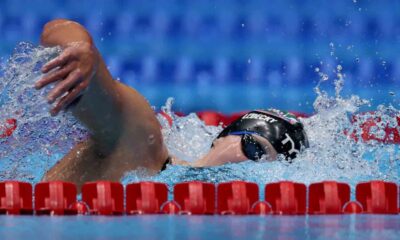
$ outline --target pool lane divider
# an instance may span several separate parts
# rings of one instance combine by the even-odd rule
[[[126,213],[130,215],[139,214],[158,214],[162,213],[162,205],[168,201],[168,188],[166,184],[154,182],[140,182],[138,183],[133,183],[126,185]]]
[[[124,188],[122,184],[118,182],[104,181],[98,181],[96,182],[91,182],[85,183],[82,187],[82,201],[88,205],[89,209],[89,213],[92,215],[122,215],[124,212]]]
[[[73,215],[77,214],[77,209],[69,207],[77,201],[77,189],[75,184],[66,182],[58,181],[52,181],[50,182],[42,182],[35,185],[34,206],[35,213],[38,215]]]
[[[325,181],[323,182],[310,184],[308,194],[308,214],[341,214],[343,211],[346,203],[350,202],[350,187],[348,184],[331,181]],[[346,210],[350,213],[355,212],[352,210]],[[360,204],[356,206],[361,206]]]
[[[0,182],[0,214],[15,215],[31,214],[42,215],[74,215],[78,214],[101,215],[116,215],[169,214],[192,215],[216,214],[225,215],[247,215],[251,214],[264,215],[270,214],[283,215],[326,214],[354,214],[358,213],[371,214],[399,214],[399,189],[397,184],[379,180],[357,183],[355,197],[357,201],[350,201],[350,186],[346,183],[327,181],[309,184],[308,188],[305,184],[288,181],[284,181],[265,184],[265,200],[259,199],[259,186],[255,183],[240,181],[235,181],[217,184],[195,181],[179,183],[174,186],[173,195],[173,200],[168,200],[168,189],[166,184],[155,182],[139,182],[126,185],[124,193],[124,187],[120,182],[102,181],[85,183],[82,187],[82,201],[77,201],[77,187],[72,183],[58,181],[42,182],[35,184],[33,197],[32,185],[26,182],[10,181]]]
[[[33,214],[32,201],[32,186],[30,183],[14,181],[8,181],[4,182],[0,182],[0,214],[21,215],[29,214]]]
[[[360,202],[363,207],[364,213],[390,214],[397,214],[399,211],[398,207],[399,195],[398,191],[398,187],[395,183],[379,181],[371,181],[373,182],[359,183],[356,187],[356,198],[358,202]]]
[[[243,214],[243,215],[255,213],[262,211],[255,208],[262,208],[261,204],[259,200],[259,189],[256,183],[240,181],[232,181],[234,182],[221,183],[217,185],[217,213],[224,215]],[[270,205],[267,205],[268,210],[264,210],[270,213],[271,211]]]

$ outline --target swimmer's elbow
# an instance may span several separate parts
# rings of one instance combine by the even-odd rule
[[[65,19],[56,19],[48,22],[44,25],[40,40],[41,45],[46,46],[50,46],[48,47],[59,45],[63,46],[64,45],[72,42],[85,41],[92,43],[91,37],[87,31],[83,26],[76,22],[71,20]]]

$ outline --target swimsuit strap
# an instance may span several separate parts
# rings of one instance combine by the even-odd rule
[[[168,156],[168,157],[164,163],[160,171],[161,172],[165,170],[167,166],[167,165],[172,163],[172,160],[170,156]]]

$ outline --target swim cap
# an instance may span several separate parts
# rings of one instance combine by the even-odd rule
[[[274,109],[270,109],[266,111],[258,110],[249,112],[233,122],[220,133],[217,138],[224,137],[230,135],[238,135],[242,136],[242,149],[244,153],[249,159],[256,160],[260,158],[265,152],[264,148],[251,136],[254,134],[262,137],[268,140],[277,152],[284,155],[289,161],[297,156],[302,147],[309,147],[307,136],[304,130],[303,125],[295,116],[287,112]]]

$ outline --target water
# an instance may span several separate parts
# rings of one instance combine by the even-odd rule
[[[62,155],[72,148],[75,143],[84,139],[87,135],[86,130],[68,113],[63,113],[56,117],[51,117],[49,113],[50,106],[47,102],[45,97],[47,93],[52,87],[47,88],[39,91],[35,90],[33,85],[41,75],[40,69],[42,65],[59,54],[60,49],[56,48],[49,48],[35,47],[27,43],[20,43],[16,48],[14,54],[8,60],[6,64],[1,66],[0,71],[0,126],[5,124],[5,119],[12,118],[17,119],[17,127],[11,137],[5,138],[0,138],[0,179],[15,179],[32,182],[36,182],[40,180],[45,170],[49,169]]]
[[[360,124],[352,124],[352,116],[356,115],[360,122],[372,117],[383,119],[372,131],[377,137],[382,137],[382,127],[387,124],[398,129],[395,116],[400,112],[393,106],[380,105],[374,113],[359,114],[359,108],[368,106],[368,102],[355,95],[347,97],[340,96],[346,78],[341,65],[334,69],[336,77],[331,79],[319,69],[316,69],[316,77],[320,76],[320,81],[315,88],[314,115],[306,119],[301,119],[309,136],[310,148],[305,150],[291,165],[284,161],[267,162],[263,161],[255,163],[251,161],[201,169],[178,166],[170,166],[159,175],[148,177],[141,169],[127,173],[121,180],[124,184],[133,181],[150,180],[164,182],[170,185],[187,180],[201,180],[211,182],[220,182],[239,179],[258,183],[262,185],[268,182],[283,180],[289,180],[308,183],[326,180],[344,181],[350,183],[353,188],[357,182],[376,179],[399,182],[400,168],[399,160],[400,154],[396,145],[377,142],[369,142],[355,141],[343,132],[352,133],[354,137],[361,137]],[[50,117],[48,105],[44,97],[49,89],[39,91],[33,90],[33,84],[40,76],[40,66],[59,53],[60,49],[36,47],[22,42],[5,66],[1,68],[0,80],[1,103],[0,119],[17,118],[18,127],[11,137],[0,139],[0,180],[15,179],[34,183],[40,180],[42,175],[76,143],[88,136],[87,131],[67,112],[57,117]],[[173,107],[172,101],[168,100],[163,110],[173,117],[173,123],[170,127],[161,115],[157,115],[163,127],[164,138],[171,154],[188,161],[192,161],[206,154],[212,141],[223,127],[206,126],[194,113],[181,118],[172,113]],[[268,108],[274,106],[260,106],[260,108]]]
[[[0,236],[4,239],[29,239],[33,236],[38,239],[174,239],[398,239],[400,226],[399,216],[387,215],[355,215],[307,216],[175,216],[158,215],[154,216],[129,216],[125,217],[85,216],[58,217],[6,216],[0,216]]]

